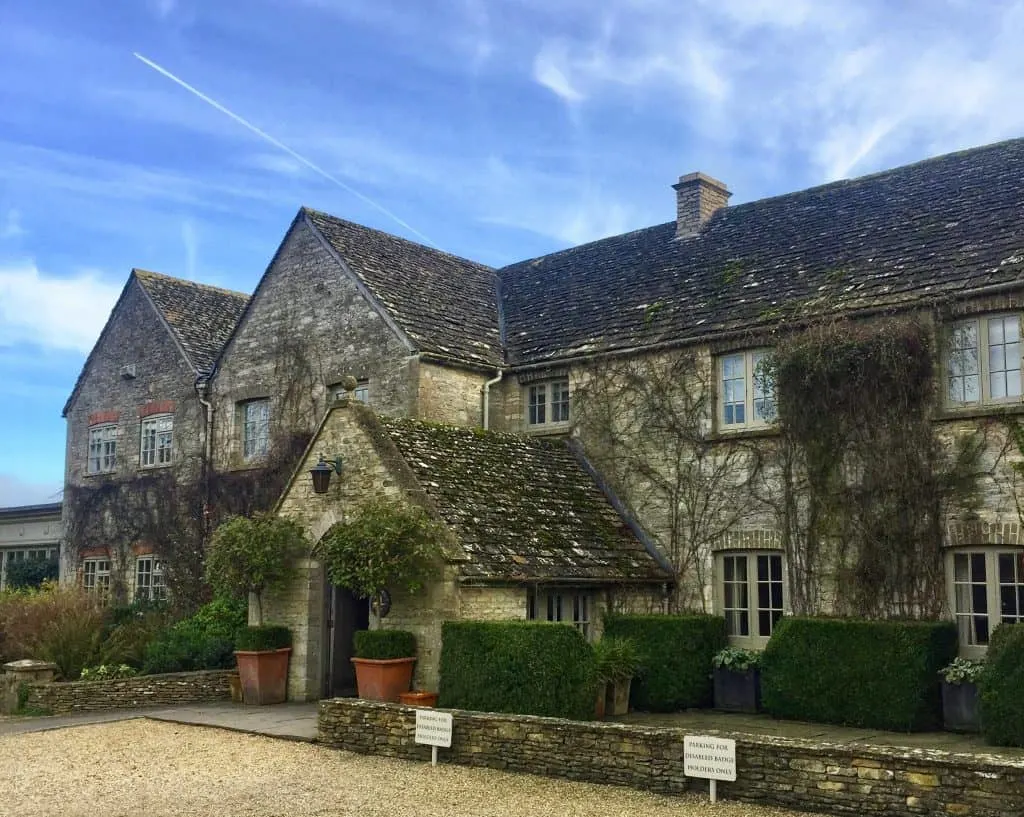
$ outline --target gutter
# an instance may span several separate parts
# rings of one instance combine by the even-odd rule
[[[483,402],[482,411],[482,428],[486,431],[489,427],[489,394],[491,386],[498,384],[502,380],[504,373],[503,369],[498,369],[496,377],[485,382],[482,387]]]
[[[197,375],[194,385],[198,400],[204,408],[206,423],[204,452],[203,497],[203,521],[205,526],[209,517],[209,498],[210,476],[212,469],[213,425],[214,409],[211,401],[206,399],[208,387],[216,369],[216,365],[204,379],[202,375]]]

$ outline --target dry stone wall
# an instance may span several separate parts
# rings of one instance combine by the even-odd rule
[[[44,710],[54,714],[60,714],[153,706],[168,706],[177,704],[207,702],[230,699],[229,677],[233,670],[210,670],[197,672],[163,674],[105,681],[86,681],[28,684],[28,695],[24,705],[30,709]]]
[[[1024,758],[992,755],[959,755],[936,751],[861,745],[840,745],[745,734],[711,733],[737,740],[737,781],[718,783],[721,798],[835,814],[936,815],[971,815],[975,817],[1019,817],[1024,814]],[[674,795],[690,789],[706,791],[707,781],[688,779],[683,773],[683,730],[597,722],[590,723],[538,717],[454,711],[452,749],[440,749],[441,761],[599,783],[608,783]],[[357,700],[331,699],[320,703],[319,742],[336,749],[429,762],[431,748],[414,743],[415,708]]]

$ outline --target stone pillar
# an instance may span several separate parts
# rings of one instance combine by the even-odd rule
[[[23,659],[3,664],[3,683],[0,692],[0,712],[7,714],[14,712],[19,708],[18,693],[22,684],[52,683],[58,667],[53,663],[28,659]]]

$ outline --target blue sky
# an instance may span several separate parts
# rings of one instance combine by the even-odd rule
[[[495,266],[674,217],[673,180],[697,169],[727,182],[736,204],[1024,133],[1024,2],[761,0],[130,0],[86,4],[69,0],[4,0],[0,5],[0,399],[0,506],[57,499],[62,476],[65,431],[60,409],[132,266],[251,292],[297,208],[304,204],[415,239],[388,211],[445,249]],[[370,205],[259,137],[134,57],[136,51],[218,101],[378,205]]]

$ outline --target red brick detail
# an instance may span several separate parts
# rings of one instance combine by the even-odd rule
[[[143,542],[138,542],[132,546],[133,554],[137,557],[151,555],[155,553],[155,548],[151,543]]]
[[[172,414],[175,410],[175,402],[171,400],[157,401],[151,402],[139,407],[138,412],[139,417],[142,418],[157,414]]]
[[[79,555],[81,559],[101,558],[105,559],[109,559],[109,550],[105,547],[94,547],[81,550]]]
[[[109,411],[100,411],[94,412],[88,416],[88,426],[103,424],[116,423],[119,421],[119,412],[114,409]]]

